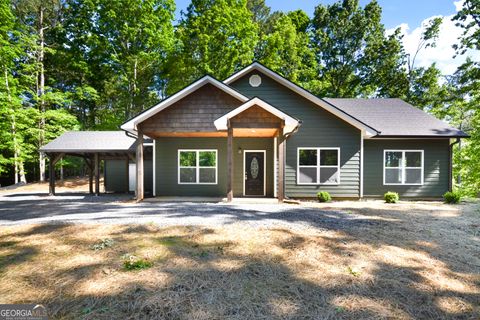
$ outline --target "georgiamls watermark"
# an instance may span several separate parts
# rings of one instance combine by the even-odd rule
[[[48,320],[47,310],[43,305],[39,304],[0,304],[0,320]]]

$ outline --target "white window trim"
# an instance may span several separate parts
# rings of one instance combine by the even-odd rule
[[[341,181],[341,152],[339,147],[297,147],[297,185],[340,185]],[[320,150],[337,150],[338,156],[338,163],[336,166],[326,165],[320,165]],[[320,168],[337,168],[338,172],[338,183],[320,183]],[[300,165],[300,160],[299,158],[300,154],[300,150],[317,150],[317,165],[313,166],[314,165]],[[317,182],[311,183],[300,182],[300,175],[299,168],[317,168]]]
[[[177,181],[179,185],[214,185],[218,184],[218,149],[178,149],[177,154]],[[215,167],[200,167],[199,162],[199,152],[215,152]],[[196,152],[196,163],[195,167],[186,167],[180,165],[180,152]],[[196,182],[180,182],[180,168],[196,168]],[[215,168],[215,182],[200,182],[199,177],[200,179],[200,168]]]
[[[383,185],[395,185],[399,186],[420,185],[424,185],[424,150],[401,150],[385,149],[383,156]],[[405,152],[421,152],[421,167],[405,167]],[[401,163],[400,167],[386,167],[386,152],[397,152],[402,153]],[[401,169],[402,179],[402,183],[386,183],[386,170],[390,168],[391,169]],[[406,175],[406,169],[421,169],[421,183],[405,183]]]

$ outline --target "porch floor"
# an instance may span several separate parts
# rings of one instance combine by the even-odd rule
[[[227,203],[227,197],[193,197],[171,196],[157,196],[159,197],[148,198],[144,198],[143,202],[197,202],[205,203],[203,202],[223,203]],[[274,204],[278,203],[278,198],[273,198],[257,197],[259,198],[251,197],[242,197],[240,198],[233,198],[232,204],[238,203],[245,204]]]

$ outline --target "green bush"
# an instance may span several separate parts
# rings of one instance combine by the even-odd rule
[[[319,202],[327,202],[331,201],[331,197],[329,193],[325,191],[320,191],[322,192],[318,192],[317,195]]]
[[[443,197],[445,201],[445,203],[452,204],[456,204],[460,202],[461,198],[461,196],[459,192],[449,192],[451,191],[444,193]]]
[[[397,203],[399,200],[399,195],[398,193],[389,191],[390,192],[385,193],[384,195],[384,199],[386,203]]]
[[[95,244],[91,246],[91,249],[96,251],[105,249],[113,246],[115,242],[113,241],[115,240],[111,239],[106,238],[108,239],[103,239],[98,243]]]
[[[145,258],[139,258],[135,256],[126,254],[123,258],[124,259],[123,264],[125,269],[130,271],[131,270],[138,270],[145,269],[149,268],[153,266],[153,262]]]

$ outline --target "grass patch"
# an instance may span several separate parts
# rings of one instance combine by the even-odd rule
[[[140,258],[133,255],[132,255],[127,254],[123,256],[123,265],[126,270],[130,271],[135,270],[139,270],[151,268],[153,266],[153,262],[146,258]]]
[[[479,296],[480,288],[478,272],[480,246],[474,232],[478,229],[478,204],[446,205],[439,203],[400,203],[394,206],[378,202],[332,203],[333,210],[355,215],[355,219],[342,215],[330,215],[328,228],[310,226],[262,228],[240,223],[217,228],[183,227],[154,228],[147,225],[57,225],[53,228],[42,225],[7,227],[0,233],[0,288],[2,303],[19,303],[33,301],[46,305],[52,319],[127,319],[131,318],[190,319],[301,319],[376,319],[380,318],[403,319],[480,319]],[[99,245],[99,249],[92,249],[92,243]],[[114,245],[105,239],[115,239]]]

